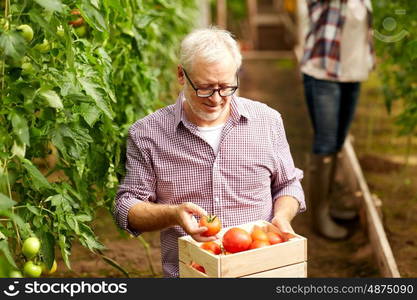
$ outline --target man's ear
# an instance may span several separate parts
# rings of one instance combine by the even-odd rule
[[[178,82],[181,84],[179,85],[184,85],[185,83],[185,77],[183,69],[181,65],[178,65],[177,68],[177,76]]]

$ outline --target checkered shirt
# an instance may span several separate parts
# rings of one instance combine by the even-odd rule
[[[301,64],[302,65],[311,60],[316,65],[323,69],[325,69],[329,77],[337,80],[341,73],[341,51],[341,47],[342,29],[345,21],[347,0],[306,0],[308,9],[309,19],[309,27],[304,46],[304,52]],[[367,7],[368,15],[368,39],[372,58],[374,61],[374,50],[372,34],[372,7],[369,0],[362,0]]]
[[[176,205],[185,202],[193,202],[205,209],[209,214],[216,215],[221,219],[223,227],[233,226],[257,220],[272,220],[274,199],[286,195],[295,197],[300,202],[299,212],[306,210],[303,190],[300,182],[304,173],[295,167],[285,133],[281,114],[262,103],[239,97],[233,96],[231,100],[231,116],[226,122],[222,133],[217,157],[209,144],[200,136],[197,126],[187,120],[182,109],[183,97],[182,92],[176,102],[149,115],[133,124],[129,131],[127,145],[126,175],[117,193],[113,212],[117,225],[134,235],[141,234],[129,227],[127,217],[129,209],[140,201],[150,201],[155,203]],[[160,231],[162,264],[165,277],[179,277],[178,256],[178,237],[186,234],[179,225]]]

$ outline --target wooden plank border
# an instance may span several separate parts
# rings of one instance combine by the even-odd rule
[[[366,217],[366,224],[370,240],[381,272],[384,277],[397,278],[401,277],[387,237],[380,217],[378,213],[378,208],[371,194],[363,173],[355,152],[351,141],[351,137],[349,135],[344,145],[344,151],[350,166],[347,169],[346,164],[341,164],[342,168],[345,166],[343,172],[345,172],[348,177],[353,174],[355,176],[358,187],[360,190]]]

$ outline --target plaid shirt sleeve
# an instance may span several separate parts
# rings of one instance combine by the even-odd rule
[[[155,202],[156,200],[155,186],[156,182],[152,161],[148,153],[147,153],[145,144],[141,144],[139,139],[134,139],[138,129],[138,122],[129,131],[127,143],[126,164],[126,175],[117,193],[113,214],[117,223],[121,228],[126,230],[130,233],[137,236],[141,233],[128,227],[128,213],[131,207],[141,201],[150,201]]]
[[[277,158],[277,165],[278,167],[273,175],[271,186],[272,198],[274,202],[281,196],[293,196],[299,203],[299,208],[298,213],[304,212],[306,209],[305,199],[303,189],[301,185],[301,181],[303,177],[303,172],[299,169],[295,167],[286,136],[282,118],[280,114],[277,111],[276,125],[277,143],[276,148]]]

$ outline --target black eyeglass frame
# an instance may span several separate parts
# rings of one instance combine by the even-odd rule
[[[237,85],[235,86],[227,86],[216,89],[204,88],[196,88],[195,86],[189,77],[185,69],[183,68],[182,67],[183,73],[184,71],[185,76],[191,85],[195,92],[197,97],[203,98],[207,98],[212,96],[217,91],[220,97],[225,97],[232,96],[236,91],[239,87],[239,78],[237,74],[236,73]],[[200,90],[211,90],[211,94],[203,95],[199,95],[198,92]],[[221,91],[225,89],[232,89],[232,91],[231,93],[226,95],[222,95]]]

